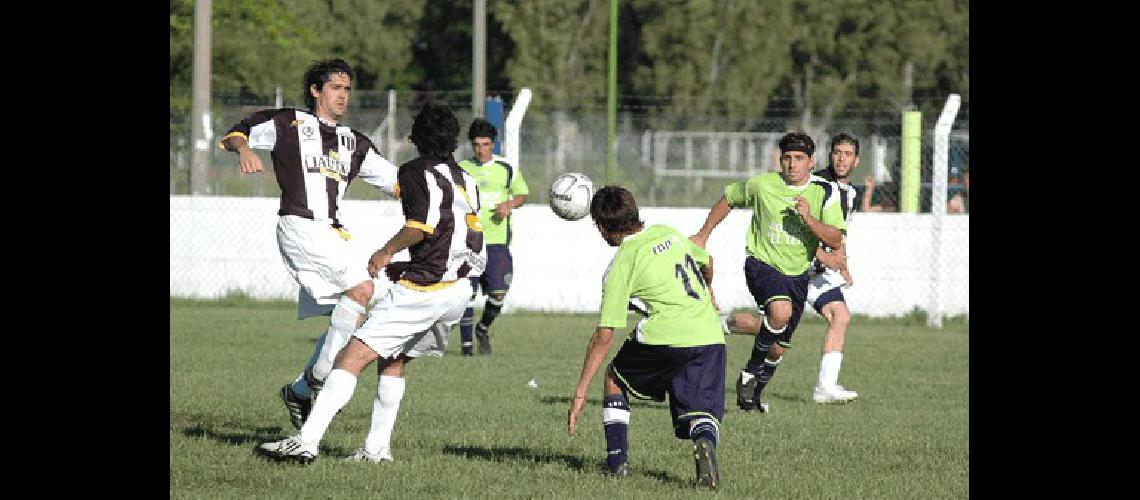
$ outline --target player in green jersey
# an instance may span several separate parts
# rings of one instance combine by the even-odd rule
[[[812,260],[821,241],[829,247],[840,248],[846,224],[832,184],[810,182],[815,146],[809,135],[802,133],[787,133],[780,140],[780,171],[762,174],[726,186],[724,195],[712,208],[701,230],[690,238],[704,248],[712,231],[727,215],[732,208],[750,208],[754,211],[747,235],[746,282],[764,317],[749,360],[737,380],[737,405],[745,411],[768,411],[768,405],[759,401],[760,393],[770,380],[781,360],[801,317],[806,297]]]
[[[478,215],[483,226],[488,260],[486,269],[480,277],[472,279],[473,295],[460,323],[461,347],[463,356],[472,356],[472,331],[475,301],[474,289],[481,287],[486,298],[481,320],[473,327],[480,355],[491,355],[490,326],[500,313],[513,277],[513,259],[509,250],[511,235],[511,212],[526,202],[529,191],[525,180],[517,165],[512,165],[503,158],[492,153],[497,131],[493,124],[479,117],[472,122],[468,133],[475,155],[459,162],[460,167],[473,176],[478,183],[481,209]]]
[[[568,412],[569,433],[573,435],[580,415],[586,403],[586,391],[612,346],[614,330],[625,327],[631,299],[643,303],[647,316],[639,321],[615,356],[605,374],[602,415],[607,445],[606,472],[621,476],[629,475],[627,430],[630,417],[627,395],[664,402],[667,393],[676,438],[692,440],[697,483],[715,490],[720,483],[715,453],[725,401],[724,375],[726,359],[724,339],[712,293],[712,259],[705,250],[668,225],[645,226],[640,219],[636,202],[629,191],[617,186],[607,186],[597,192],[591,201],[591,215],[605,242],[618,248],[603,278],[603,295],[599,323],[588,345],[580,378]]]

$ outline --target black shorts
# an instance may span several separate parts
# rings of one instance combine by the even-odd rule
[[[745,275],[748,288],[759,308],[764,309],[768,303],[774,300],[790,300],[792,307],[792,314],[785,329],[780,335],[776,335],[776,342],[785,347],[791,347],[791,338],[797,327],[803,312],[809,283],[808,271],[796,276],[789,276],[785,275],[777,269],[749,255],[745,262]]]
[[[705,417],[712,417],[719,423],[723,417],[725,401],[725,382],[726,352],[724,343],[690,347],[678,347],[642,344],[631,335],[616,354],[611,364],[617,383],[625,393],[639,399],[662,401],[669,395],[669,405],[676,436],[681,439],[689,439],[689,420]]]

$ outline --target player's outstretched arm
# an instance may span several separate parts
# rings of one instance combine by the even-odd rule
[[[797,197],[795,209],[809,229],[818,239],[831,248],[839,248],[843,243],[843,234],[839,229],[824,223],[812,216],[807,200],[802,197]]]
[[[526,195],[517,195],[513,199],[505,201],[495,206],[495,214],[501,219],[508,217],[513,209],[517,208],[526,202],[529,197]]]
[[[722,196],[713,206],[710,211],[703,226],[697,234],[690,236],[692,241],[702,248],[706,248],[708,238],[715,227],[721,223],[731,210],[731,206],[728,203],[726,197]]]
[[[241,172],[250,174],[265,171],[260,158],[253,151],[248,145],[246,138],[240,135],[232,135],[222,140],[222,146],[225,150],[239,153],[239,164]]]
[[[599,326],[592,336],[588,345],[579,382],[574,393],[568,415],[568,430],[570,435],[574,435],[577,421],[585,405],[588,388],[595,374],[606,357],[613,342],[613,329]]]

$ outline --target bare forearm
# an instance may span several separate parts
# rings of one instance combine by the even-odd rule
[[[708,236],[717,225],[722,222],[731,210],[726,198],[722,196],[714,205],[710,210],[705,222],[698,234]]]
[[[706,284],[710,287],[712,283],[714,271],[713,266],[713,259],[710,254],[708,263],[700,268],[701,273],[704,278]]]
[[[416,244],[423,240],[425,234],[422,230],[408,226],[403,226],[379,251],[388,255],[393,255],[398,252]]]
[[[248,149],[248,142],[245,137],[238,135],[233,135],[223,140],[222,144],[225,150],[233,152],[240,152],[244,149]]]
[[[524,204],[527,201],[528,197],[527,195],[518,195],[509,201],[512,207],[513,208],[517,208]]]
[[[823,223],[817,219],[809,217],[804,219],[808,227],[817,238],[829,247],[834,248],[840,247],[843,243],[842,239],[843,235],[840,230],[832,226]]]
[[[591,339],[588,345],[579,382],[575,392],[575,397],[580,397],[585,398],[589,385],[600,366],[605,359],[613,342],[613,329],[602,327],[598,327]]]

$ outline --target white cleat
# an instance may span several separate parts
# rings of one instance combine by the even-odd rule
[[[846,390],[841,384],[829,387],[815,387],[812,399],[815,403],[843,403],[855,400],[858,396],[857,392]]]
[[[291,461],[306,464],[313,462],[319,454],[318,447],[316,444],[309,445],[300,440],[299,436],[293,436],[280,441],[264,443],[259,445],[255,451],[271,459],[281,461]]]
[[[354,453],[345,459],[348,461],[369,462],[374,463],[389,462],[393,462],[394,460],[389,449],[385,448],[376,453],[369,453],[363,446],[353,452]]]

